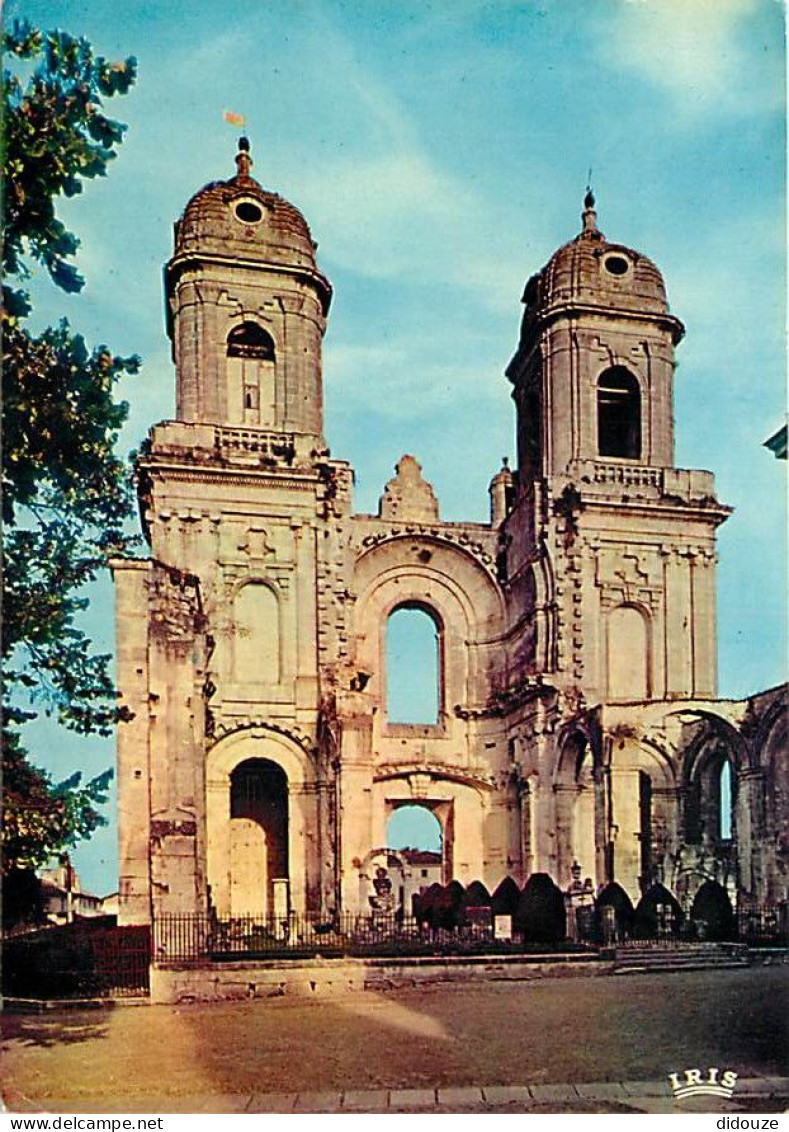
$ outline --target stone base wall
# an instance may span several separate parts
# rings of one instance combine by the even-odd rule
[[[609,973],[614,968],[614,962],[588,958],[574,953],[552,955],[549,959],[512,957],[480,958],[425,958],[402,960],[317,960],[301,963],[208,963],[204,965],[181,965],[155,966],[151,968],[151,1001],[155,1003],[234,1000],[288,996],[309,997],[342,995],[367,990],[383,990],[441,982],[503,980],[523,981],[548,977],[569,977]]]

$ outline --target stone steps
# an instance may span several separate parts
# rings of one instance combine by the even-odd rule
[[[619,947],[614,950],[614,972],[631,973],[638,971],[655,972],[717,968],[737,968],[749,965],[747,950],[743,945],[697,944],[679,944],[669,946],[635,946]]]

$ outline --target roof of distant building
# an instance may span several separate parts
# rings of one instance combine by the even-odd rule
[[[440,852],[430,851],[412,848],[405,848],[399,851],[409,865],[433,866],[439,866],[442,861],[442,856]]]

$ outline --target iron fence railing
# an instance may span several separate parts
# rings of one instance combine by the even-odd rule
[[[149,974],[151,959],[151,931],[147,925],[120,927],[85,920],[66,925],[47,928],[3,940],[3,994],[13,998],[118,998],[146,996],[149,992]]]
[[[789,946],[789,911],[785,903],[777,909],[741,909],[737,917],[739,937],[754,946],[764,945]]]
[[[640,930],[637,922],[624,924],[609,940],[594,919],[570,942],[565,937],[539,935],[507,917],[510,931],[496,933],[496,918],[480,922],[462,920],[451,927],[436,927],[410,916],[345,913],[328,916],[292,913],[284,918],[246,916],[222,918],[206,914],[162,914],[155,919],[153,938],[153,959],[158,963],[194,962],[203,960],[286,959],[325,957],[481,955],[570,952],[589,953],[606,946],[649,947],[657,950],[698,945],[715,941],[688,922],[666,933]],[[728,946],[772,939],[777,943],[783,938],[772,920],[760,919],[741,925]]]
[[[163,914],[156,919],[154,930],[154,960],[160,963],[257,957],[264,958],[330,957],[465,954],[523,952],[527,946],[522,938],[497,938],[492,924],[464,924],[451,929],[433,929],[411,917],[391,915],[377,916],[342,913],[328,918],[313,914],[291,915],[282,919],[247,916],[225,919],[196,914]],[[535,951],[535,944],[529,943],[528,950]]]

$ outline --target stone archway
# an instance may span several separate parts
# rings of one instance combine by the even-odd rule
[[[213,908],[220,917],[229,917],[246,899],[255,906],[248,909],[258,915],[261,904],[267,915],[307,911],[307,893],[316,887],[318,868],[313,832],[318,826],[317,799],[312,768],[305,752],[290,737],[261,726],[237,731],[220,739],[208,753],[206,772],[206,864]],[[249,895],[263,882],[265,866],[265,897],[262,901]],[[280,890],[276,907],[273,882],[287,879],[287,891]],[[244,851],[253,854],[256,860],[240,865]],[[240,880],[239,868],[249,873],[248,879]],[[262,834],[252,829],[250,822],[257,825]],[[241,785],[246,778],[247,790]]]
[[[386,825],[385,841],[389,851],[394,853],[403,861],[404,871],[402,879],[403,891],[401,901],[405,914],[411,915],[414,907],[414,898],[419,897],[434,883],[446,883],[447,870],[444,861],[444,835],[441,820],[432,807],[418,801],[405,801],[402,805],[392,806]]]
[[[445,885],[453,879],[454,817],[454,803],[449,800],[438,800],[434,798],[407,797],[386,799],[385,808],[386,825],[387,835],[393,815],[411,808],[427,811],[434,818],[439,828],[439,838],[441,861],[441,871],[440,882]]]
[[[595,768],[595,759],[590,737],[582,730],[575,728],[563,737],[553,785],[555,802],[556,848],[556,873],[561,888],[570,883],[572,866],[576,863],[580,865],[582,878],[591,878],[594,887],[602,874],[598,834],[600,801]]]
[[[277,907],[287,890],[282,887],[288,883],[288,782],[284,770],[273,761],[262,759],[249,759],[236,766],[230,777],[230,865],[229,869],[230,911],[233,917],[252,915],[258,917],[287,914],[287,905],[283,908]]]
[[[674,768],[666,757],[650,745],[625,734],[613,735],[610,768],[611,874],[607,879],[618,881],[634,902],[665,875],[666,855],[673,836],[676,805],[676,782]]]

